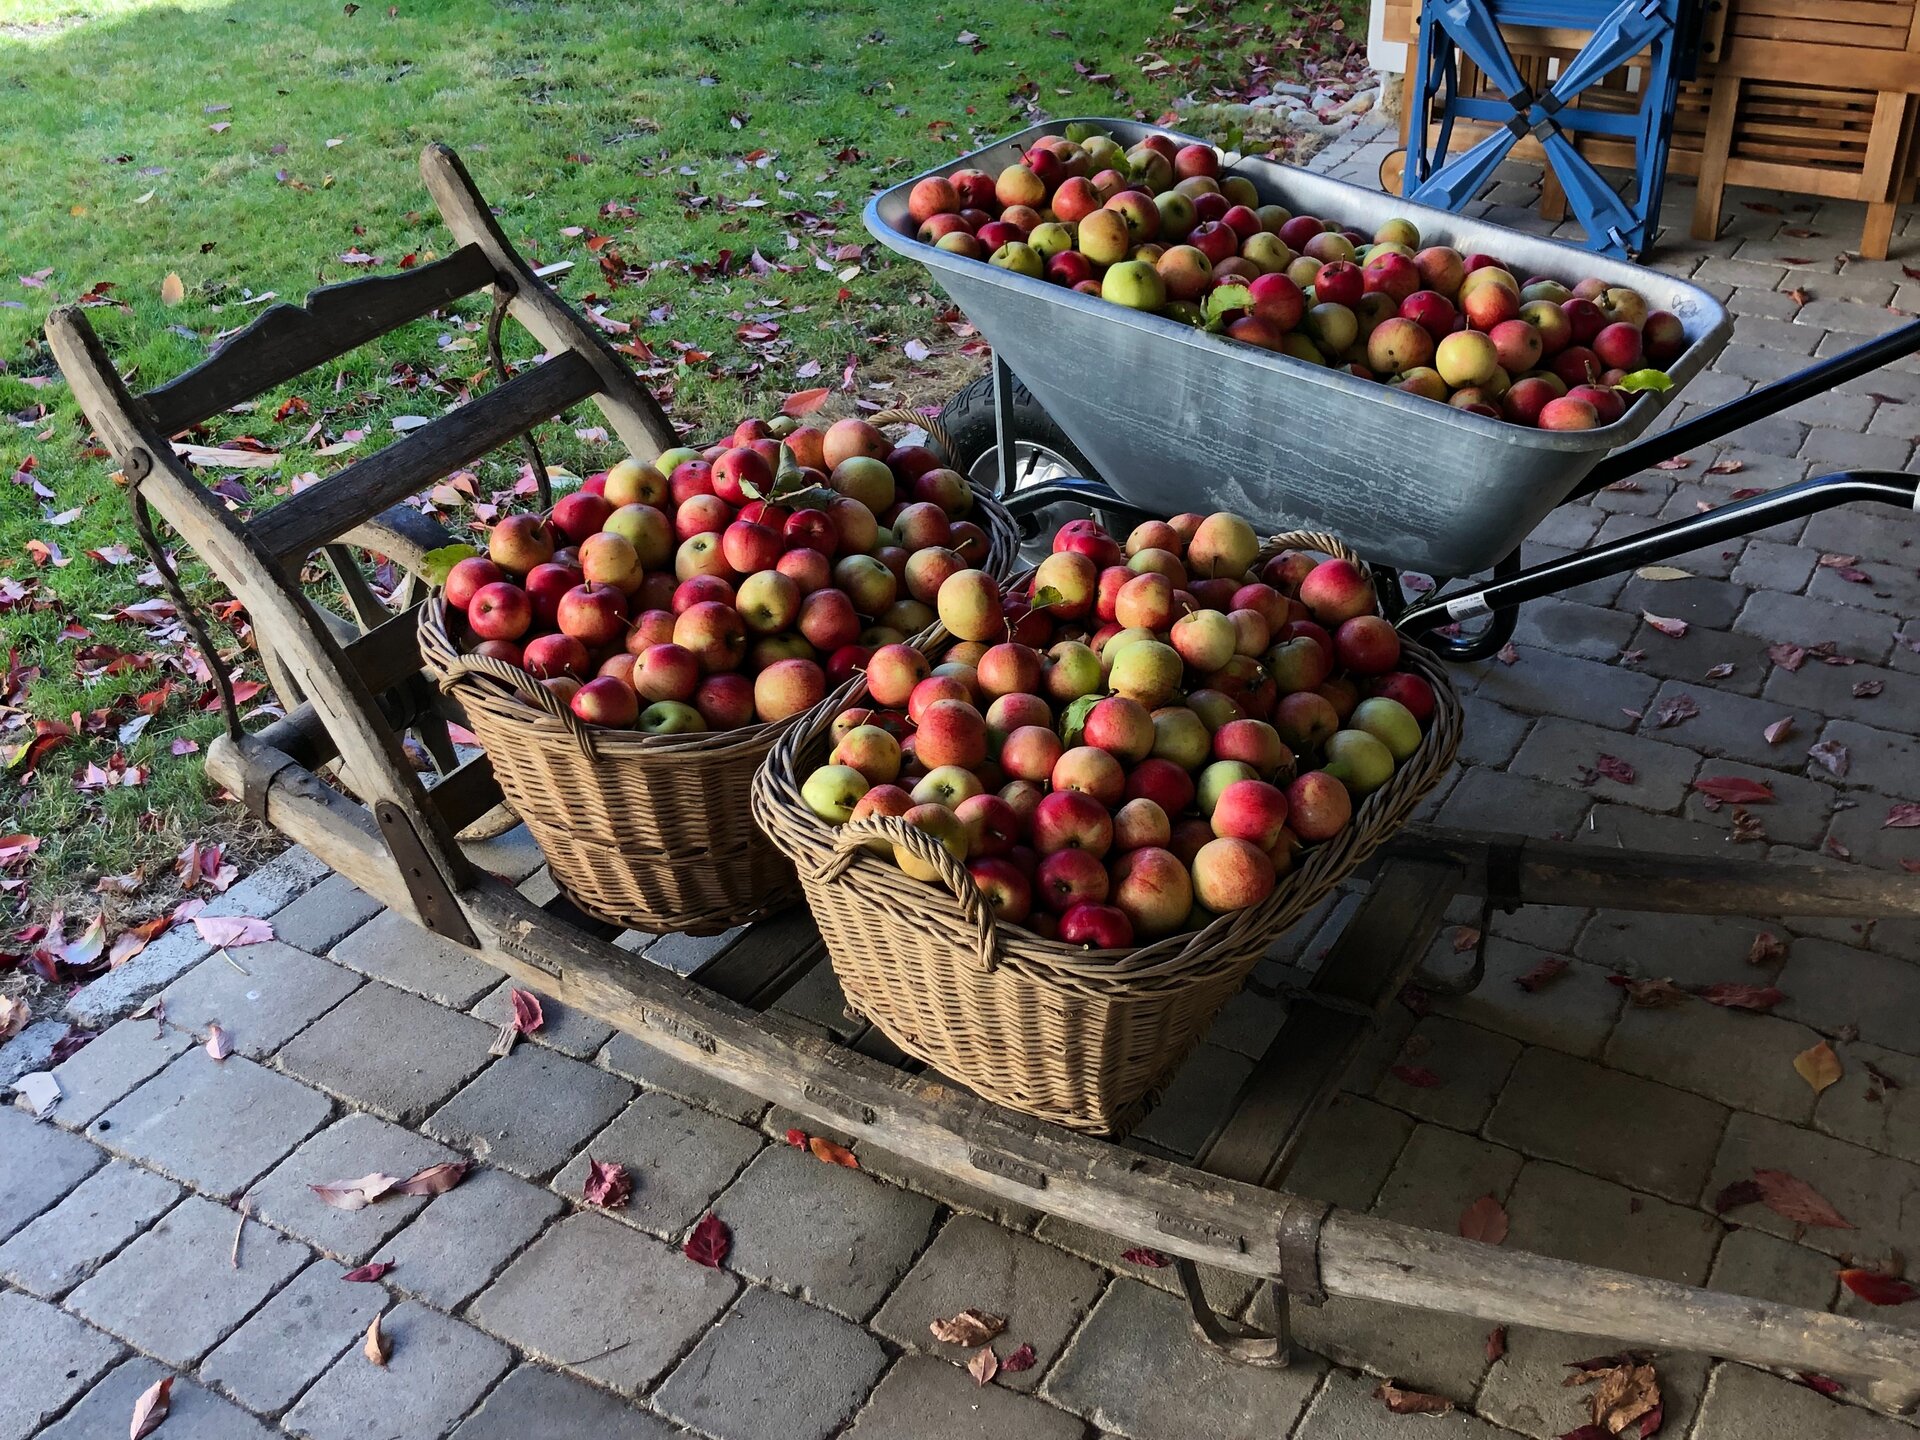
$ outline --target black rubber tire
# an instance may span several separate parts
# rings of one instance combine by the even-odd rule
[[[974,464],[998,445],[997,416],[992,373],[981,376],[954,394],[945,404],[940,415],[954,442],[953,468],[970,475]],[[1094,481],[1100,478],[1084,456],[1016,376],[1012,386],[1013,406],[1012,425],[1014,440],[1026,440],[1049,449],[1071,464],[1080,476]]]

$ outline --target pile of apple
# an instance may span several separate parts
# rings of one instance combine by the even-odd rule
[[[1198,326],[1313,364],[1336,366],[1426,398],[1527,426],[1557,430],[1593,429],[1619,418],[1640,389],[1662,387],[1658,369],[1679,356],[1688,343],[1681,321],[1668,311],[1651,311],[1640,293],[1590,277],[1570,287],[1547,278],[1519,278],[1495,256],[1426,246],[1410,220],[1390,219],[1371,236],[1261,200],[1250,179],[1223,174],[1216,149],[1155,134],[1129,149],[1098,133],[1081,141],[1045,135],[996,177],[974,168],[919,181],[909,194],[909,217],[919,239],[946,251]]]
[[[1254,571],[1260,544],[1246,520],[1224,513],[1141,523],[1121,546],[1092,519],[1066,524],[1028,583],[1011,594],[979,569],[951,575],[938,589],[936,609],[953,642],[935,658],[906,643],[881,647],[866,664],[868,703],[835,717],[829,759],[803,781],[802,802],[829,824],[893,815],[933,837],[969,874],[1000,920],[1067,943],[1114,949],[1192,929],[1268,898],[1302,848],[1330,841],[1351,823],[1354,802],[1382,786],[1419,747],[1437,700],[1426,680],[1400,668],[1401,640],[1379,613],[1368,573],[1351,562],[1285,551]],[[911,877],[936,882],[938,872],[903,846],[869,841]]]
[[[486,555],[463,558],[450,569],[443,593],[468,649],[521,667],[558,695],[589,725],[664,735],[726,730],[801,714],[865,664],[876,649],[905,641],[934,623],[933,603],[943,579],[985,562],[988,534],[965,516],[974,502],[968,482],[922,446],[895,446],[877,427],[858,419],[841,420],[823,431],[784,419],[743,421],[727,439],[706,449],[672,448],[650,464],[629,457],[557,501],[548,516],[515,513],[489,532]]]

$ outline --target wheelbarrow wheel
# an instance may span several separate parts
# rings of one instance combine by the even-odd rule
[[[1010,483],[1004,483],[999,473],[997,410],[991,372],[962,387],[942,408],[941,419],[953,440],[953,466],[1004,501],[1033,484],[1064,477],[1101,478],[1084,455],[1016,377],[1012,384],[1013,410],[1010,419],[1014,445],[1015,471]],[[1097,513],[1087,507],[1061,503],[1018,518],[1030,560],[1046,554],[1047,540],[1062,523]],[[1102,523],[1122,534],[1131,526],[1125,517],[1098,512]]]

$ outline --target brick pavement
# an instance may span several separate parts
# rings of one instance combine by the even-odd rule
[[[866,1174],[819,1164],[780,1143],[788,1118],[549,1001],[546,1029],[501,1058],[488,1053],[507,1001],[498,977],[292,852],[224,898],[222,909],[274,916],[277,942],[245,951],[245,972],[176,936],[72,1001],[71,1016],[103,1033],[55,1071],[66,1098],[44,1123],[0,1108],[0,1440],[122,1434],[134,1397],[162,1373],[181,1375],[167,1432],[211,1437],[518,1436],[814,1440],[992,1436],[1364,1440],[1430,1428],[1476,1440],[1561,1436],[1586,1418],[1563,1368],[1602,1341],[1513,1328],[1503,1358],[1487,1360],[1484,1324],[1345,1301],[1298,1315],[1305,1353],[1280,1373],[1229,1366],[1194,1346],[1166,1274],[1130,1267],[1105,1237],[925,1183],[914,1167],[875,1154]],[[1834,1276],[1842,1261],[1906,1266],[1920,1230],[1920,924],[1663,916],[1536,908],[1494,918],[1486,983],[1424,1017],[1392,1016],[1305,1145],[1290,1184],[1340,1205],[1443,1230],[1486,1193],[1508,1208],[1513,1246],[1739,1293],[1860,1312]],[[1920,832],[1883,828],[1888,805],[1920,796],[1920,519],[1856,508],[1774,528],[1682,560],[1692,579],[1599,581],[1527,609],[1511,659],[1461,669],[1469,726],[1461,767],[1426,806],[1444,822],[1760,861],[1826,855],[1888,870],[1920,856]],[[1737,317],[1732,345],[1688,399],[1719,404],[1920,307],[1914,215],[1889,263],[1833,261],[1860,218],[1847,204],[1755,211],[1734,195],[1724,239],[1673,244],[1655,263],[1710,288]],[[1528,553],[1558,554],[1842,465],[1910,466],[1920,426],[1920,363],[1907,361],[1547,519]],[[1667,1434],[1698,1440],[1884,1440],[1913,1427],[1742,1366],[1663,1354]],[[1351,905],[1334,899],[1277,947],[1137,1137],[1143,1148],[1188,1154],[1285,1014],[1280,991],[1316,964]],[[1037,1364],[978,1391],[926,1323],[970,1305],[1005,1314]],[[1800,1231],[1757,1205],[1715,1216],[1714,1196],[1759,1166],[1809,1177],[1858,1229]],[[401,1173],[456,1155],[481,1163],[454,1191],[347,1212],[320,1205],[306,1186],[380,1169]],[[1789,997],[1770,1015],[1630,1005],[1612,976],[1777,983]],[[1690,786],[1723,774],[1772,784],[1753,837]],[[1453,1397],[1462,1410],[1444,1421],[1391,1417],[1370,1392],[1382,1374]],[[854,1030],[824,969],[781,1002],[796,1018],[846,1036]],[[625,1210],[598,1212],[580,1198],[589,1157],[627,1164],[636,1188]],[[709,1209],[734,1226],[724,1270],[692,1266],[678,1245]],[[520,832],[487,844],[481,864],[539,888],[539,859]],[[1816,1097],[1789,1062],[1822,1038],[1841,1054],[1845,1078]],[[1359,136],[1315,163],[1370,182],[1387,142]],[[627,946],[684,973],[722,942],[674,938]],[[1526,170],[1500,174],[1497,218],[1533,229]],[[376,1313],[394,1349],[384,1370],[365,1361],[360,1340]],[[1209,1275],[1209,1292],[1234,1307],[1260,1304],[1244,1280]],[[1512,982],[1549,956],[1570,968],[1538,993]],[[0,1063],[43,1064],[48,1035],[28,1035]],[[1830,643],[1835,653],[1783,665],[1768,647]],[[197,1043],[217,1019],[236,1051],[217,1063]],[[1442,1078],[1418,1088],[1391,1073],[1403,1054]],[[346,1265],[393,1260],[380,1283],[344,1282]],[[165,986],[166,1019],[120,1019]],[[1682,236],[1692,195],[1676,183],[1666,205]],[[1690,621],[1678,640],[1643,622],[1646,611]],[[1602,754],[1632,766],[1632,781],[1593,775]],[[1845,770],[1808,753],[1822,741],[1846,746]],[[1757,967],[1747,957],[1762,930],[1779,942]],[[1432,962],[1458,963],[1443,933]]]

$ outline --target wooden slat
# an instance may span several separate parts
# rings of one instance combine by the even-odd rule
[[[275,305],[230,339],[207,361],[142,397],[160,430],[170,436],[297,376],[308,369],[494,282],[495,269],[480,246],[469,244],[440,260],[389,276],[368,277],[310,291],[304,306]]]
[[[502,792],[494,777],[490,760],[482,752],[461,763],[452,773],[445,776],[428,792],[430,801],[445,819],[449,828],[457,833],[496,807],[501,802]]]
[[[1917,14],[1913,3],[1890,3],[1886,0],[1820,0],[1810,5],[1808,0],[1736,0],[1731,7],[1731,18],[1736,21],[1747,15],[1773,16],[1800,20],[1812,32],[1809,39],[1818,39],[1817,28],[1829,21],[1845,25],[1897,26],[1904,34]]]
[[[532,426],[595,394],[599,382],[594,368],[583,356],[567,351],[520,375],[446,416],[287,499],[250,523],[252,536],[281,563],[297,560],[411,493],[490,452]]]
[[[1794,18],[1752,15],[1737,9],[1728,27],[1730,36],[1736,39],[1753,39],[1798,44],[1819,44],[1830,47],[1856,47],[1884,50],[1905,48],[1907,25],[1876,25],[1829,23],[1823,3]]]
[[[379,693],[421,671],[421,661],[418,640],[419,604],[384,622],[344,646],[346,655],[361,675],[370,690]]]

